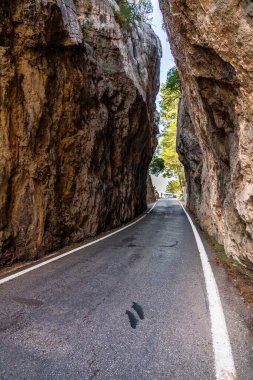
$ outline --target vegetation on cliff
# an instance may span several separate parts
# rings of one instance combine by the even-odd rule
[[[150,0],[137,0],[130,2],[127,0],[119,0],[119,10],[113,8],[115,19],[121,26],[130,31],[135,21],[141,21],[146,22],[150,20],[150,15],[154,9]]]

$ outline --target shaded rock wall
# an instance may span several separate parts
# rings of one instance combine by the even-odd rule
[[[173,52],[183,85],[183,98],[181,102],[179,114],[178,149],[182,161],[185,167],[189,192],[188,207],[196,214],[201,226],[225,245],[226,252],[247,265],[252,267],[253,257],[253,104],[253,3],[248,0],[239,2],[235,0],[222,1],[208,0],[160,0],[160,3]]]
[[[187,104],[186,99],[182,96],[179,102],[178,114],[177,137],[177,152],[178,152],[180,161],[183,163],[184,167],[187,184],[187,190],[186,194],[187,198],[187,205],[195,215],[198,215],[198,208],[201,202],[202,186],[201,178],[202,176],[203,161],[202,152],[200,148],[198,140],[196,136],[194,127],[191,121]]]
[[[156,197],[155,190],[153,185],[152,180],[150,175],[148,175],[147,180],[147,204],[151,203],[156,201]]]
[[[150,26],[140,23],[134,27],[130,35],[114,19],[113,7],[118,8],[115,1],[83,0],[46,0],[42,1],[22,0],[2,0],[0,6],[0,265],[19,260],[40,257],[49,251],[117,226],[141,213],[146,207],[146,182],[148,165],[156,144],[156,129],[154,125],[155,98],[159,84],[160,44]]]

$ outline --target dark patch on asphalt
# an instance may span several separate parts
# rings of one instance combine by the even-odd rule
[[[128,247],[136,247],[136,245],[134,244],[129,244]]]
[[[133,302],[132,308],[135,310],[141,320],[145,319],[144,318],[144,312],[142,306],[135,302]]]
[[[14,297],[13,300],[17,302],[28,306],[35,307],[39,307],[43,305],[43,302],[39,300],[35,299],[30,299],[19,297]]]
[[[90,380],[94,379],[95,377],[99,374],[100,370],[96,368],[94,368],[94,366],[96,363],[96,357],[95,359],[96,355],[94,354],[93,353],[94,357],[92,358],[87,362],[88,366],[92,372],[92,373],[89,379]]]
[[[135,240],[137,240],[133,237],[130,237],[122,239],[122,242],[131,242]]]
[[[100,371],[101,370],[97,369],[95,370],[94,371],[92,375],[91,374],[90,380],[94,379],[99,373]]]
[[[141,259],[143,257],[138,253],[134,253],[136,254],[133,254],[129,257],[128,262],[130,266],[134,264],[136,261]]]
[[[126,310],[126,314],[128,315],[130,326],[134,329],[136,329],[137,323],[138,325],[138,320],[132,312],[128,310]]]
[[[168,245],[160,245],[161,248],[175,247],[178,243],[178,241],[175,242],[175,243]]]
[[[26,324],[23,314],[19,314],[14,316],[8,317],[1,317],[0,322],[0,333],[3,333],[9,330],[18,331],[24,328]]]

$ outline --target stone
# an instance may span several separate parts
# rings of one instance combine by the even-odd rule
[[[155,99],[159,86],[159,72],[161,51],[160,42],[150,26],[141,22],[135,24],[130,33],[123,29],[115,20],[113,8],[118,6],[115,1],[83,0],[16,0],[12,1],[2,0],[0,6],[0,265],[9,265],[13,262],[37,258],[73,242],[77,242],[125,223],[144,211],[146,207],[146,181],[149,163],[156,145]]]
[[[173,53],[182,83],[183,93],[179,109],[178,132],[178,151],[185,168],[188,190],[187,206],[196,216],[201,227],[223,244],[228,255],[232,256],[246,266],[253,268],[253,166],[252,162],[253,152],[253,55],[253,3],[248,0],[241,1],[233,0],[169,0],[159,0]]]
[[[153,185],[152,180],[150,175],[148,175],[147,180],[147,204],[149,204],[155,202],[157,198],[157,193]]]

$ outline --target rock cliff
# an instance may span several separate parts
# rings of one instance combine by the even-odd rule
[[[152,203],[156,201],[156,194],[155,189],[153,185],[152,180],[150,175],[148,175],[147,180],[147,194],[146,201],[147,199],[147,204]]]
[[[9,264],[15,261],[41,257],[47,252],[72,242],[76,242],[127,221],[144,211],[146,207],[146,182],[148,165],[156,143],[156,129],[154,121],[155,99],[159,84],[160,43],[149,25],[140,22],[133,27],[131,32],[124,30],[115,19],[115,10],[118,6],[114,0],[12,0],[2,0],[0,6],[0,265]]]
[[[226,252],[253,269],[253,102],[253,1],[221,0],[159,0],[172,49],[182,82],[183,94],[180,104],[178,124],[178,151],[185,168],[188,186],[188,206],[196,215],[201,226],[225,245]]]

